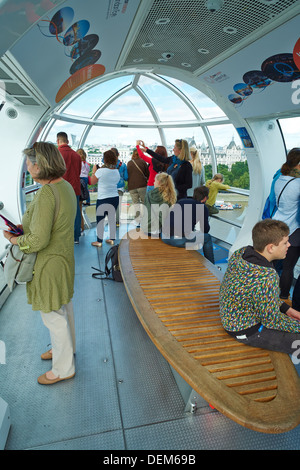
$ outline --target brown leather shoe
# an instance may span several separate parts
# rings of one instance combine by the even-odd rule
[[[62,381],[73,378],[75,376],[75,372],[73,375],[66,377],[62,378],[58,377],[54,379],[49,379],[46,377],[46,373],[40,376],[39,376],[37,380],[39,384],[48,385],[54,384],[60,381]]]
[[[44,360],[51,360],[52,358],[52,349],[49,350],[45,352],[46,353],[41,354],[41,359]]]

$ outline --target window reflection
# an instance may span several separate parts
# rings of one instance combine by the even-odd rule
[[[300,123],[300,117],[295,117],[291,118],[279,119],[279,124],[281,128],[286,147],[287,151],[287,152],[293,148],[296,147],[300,148],[300,137],[299,133]]]
[[[64,111],[65,113],[73,115],[91,118],[103,103],[104,103],[113,95],[121,89],[127,85],[131,84],[133,76],[124,76],[126,77],[121,77],[101,83],[98,85],[88,90],[81,95],[68,106]]]
[[[177,79],[172,78],[168,77],[162,77],[164,78],[178,88],[182,92],[187,96],[192,103],[198,110],[203,119],[207,119],[219,117],[224,117],[225,113],[209,98],[205,94],[193,87]]]

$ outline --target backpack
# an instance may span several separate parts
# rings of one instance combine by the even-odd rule
[[[277,211],[277,207],[275,204],[272,209],[272,204],[270,198],[270,196],[268,196],[266,200],[265,205],[263,210],[262,219],[272,218],[273,216]]]
[[[279,203],[280,198],[284,190],[289,183],[295,179],[296,178],[293,178],[287,182],[282,189],[279,195],[278,199],[275,204],[273,202],[273,208],[272,205],[271,198],[270,196],[272,195],[269,195],[266,201],[263,212],[262,219],[271,218],[274,216],[278,209]]]
[[[117,282],[123,282],[122,276],[119,267],[118,252],[119,245],[114,245],[116,246],[111,247],[107,253],[105,259],[105,265],[104,272],[96,268],[93,267],[91,268],[99,272],[93,273],[92,276],[93,278],[102,279],[106,279],[113,280]]]

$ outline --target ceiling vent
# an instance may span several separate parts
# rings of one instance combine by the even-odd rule
[[[299,0],[237,0],[233,1],[229,0],[222,1],[218,0],[209,1],[201,0],[154,0],[141,26],[136,24],[136,34],[128,53],[124,53],[121,67],[131,67],[137,58],[143,59],[143,64],[157,64],[159,60],[166,51],[171,51],[174,56],[169,63],[170,66],[182,69],[190,63],[189,72],[201,73],[233,53],[251,43],[254,39],[262,36],[274,28],[274,19],[294,17]],[[220,4],[221,8],[217,8],[210,11],[206,5]],[[151,43],[151,47],[144,46]]]
[[[47,103],[41,95],[38,89],[36,89],[34,83],[29,78],[11,54],[8,51],[0,60],[0,72],[1,88],[4,89],[6,95],[14,105],[37,106],[43,105],[48,107]]]

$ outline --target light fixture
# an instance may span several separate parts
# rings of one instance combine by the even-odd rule
[[[133,62],[138,63],[143,61],[145,59],[141,58],[138,58],[140,59],[133,59]]]
[[[160,25],[164,25],[169,23],[170,21],[170,19],[168,18],[161,18],[157,20],[156,19],[155,24]]]
[[[172,59],[170,58],[174,57],[174,53],[168,52],[164,52],[163,54],[162,52],[162,57],[165,59]]]
[[[233,27],[229,26],[223,28],[223,32],[230,34],[234,34],[237,33],[237,29]]]
[[[191,67],[191,64],[187,63],[181,63],[182,66],[187,68]]]
[[[222,8],[224,4],[224,0],[207,0],[205,3],[206,8],[212,13],[213,13],[220,10]]]
[[[279,0],[257,0],[261,3],[267,5],[272,5],[278,3]]]
[[[199,53],[204,54],[209,54],[209,50],[203,48],[199,48],[198,51]]]
[[[144,48],[148,48],[153,46],[155,44],[153,43],[149,43],[151,42],[142,44],[143,49]]]

